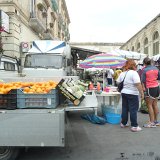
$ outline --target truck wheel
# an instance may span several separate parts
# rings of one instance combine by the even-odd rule
[[[0,160],[15,160],[18,155],[19,151],[19,149],[14,147],[1,147],[0,145]]]

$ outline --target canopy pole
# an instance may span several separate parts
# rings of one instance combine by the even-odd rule
[[[105,84],[105,76],[104,67],[103,69],[103,90],[104,92]]]

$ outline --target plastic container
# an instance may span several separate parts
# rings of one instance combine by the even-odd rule
[[[111,113],[107,113],[105,117],[107,123],[114,124],[120,124],[121,119],[121,115],[119,114]]]
[[[111,91],[110,90],[110,88],[109,87],[105,87],[104,91],[107,92]]]
[[[121,114],[121,108],[117,107],[119,108],[112,106],[114,105],[102,105],[101,107],[103,117],[104,116],[108,113],[112,113]]]
[[[17,95],[16,88],[15,90],[11,90],[8,94],[0,94],[0,109],[16,109],[17,107]]]
[[[97,92],[100,92],[101,91],[101,87],[99,82],[97,82]]]
[[[89,90],[93,90],[94,88],[94,86],[92,82],[90,82],[89,86]]]
[[[55,108],[58,106],[59,102],[59,98],[58,91],[56,89],[52,89],[49,93],[45,94],[26,94],[22,92],[24,91],[20,90],[17,90],[17,108],[21,109],[26,108]]]

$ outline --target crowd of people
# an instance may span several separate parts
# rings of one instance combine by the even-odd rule
[[[135,61],[130,59],[126,61],[125,65],[121,68],[111,69],[107,69],[105,76],[106,78],[106,86],[116,86],[121,82],[124,80],[123,85],[123,89],[121,90],[122,104],[121,122],[120,124],[121,128],[124,128],[129,126],[129,117],[130,119],[131,127],[131,131],[136,132],[141,131],[142,129],[138,124],[138,119],[137,114],[139,110],[140,106],[139,107],[140,102],[145,102],[145,107],[149,116],[148,115],[148,119],[147,123],[144,123],[143,127],[148,128],[155,128],[158,126],[160,126],[160,122],[158,120],[158,116],[159,112],[158,105],[157,106],[159,96],[160,88],[159,90],[160,70],[151,62],[153,61],[149,58],[147,57],[143,60],[143,64],[139,69]]]
[[[130,116],[131,127],[131,131],[135,132],[143,130],[142,129],[138,124],[138,120],[137,115],[139,107],[139,101],[141,96],[141,100],[145,100],[147,107],[148,107],[149,117],[148,123],[144,124],[143,128],[144,127],[149,128],[155,128],[155,127],[160,125],[158,121],[158,112],[159,114],[157,102],[159,95],[159,88],[160,72],[158,68],[153,65],[152,66],[152,62],[150,58],[146,57],[143,61],[143,66],[140,73],[137,70],[137,66],[134,60],[127,60],[124,67],[123,67],[121,71],[117,71],[120,69],[117,69],[114,73],[112,69],[109,70],[107,76],[108,85],[112,85],[112,83],[111,79],[114,79],[116,85],[122,81],[123,79],[124,81],[123,89],[121,90],[122,102],[122,111],[121,118],[122,118],[120,126],[124,128],[129,126],[128,121]]]

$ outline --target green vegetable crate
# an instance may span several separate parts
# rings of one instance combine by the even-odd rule
[[[62,79],[58,84],[56,88],[58,91],[59,89],[60,94],[61,94],[66,98],[70,100],[75,106],[78,106],[82,101],[85,97],[86,96],[82,95],[78,97],[75,96],[71,91],[73,90],[72,87],[64,85],[65,79]]]

